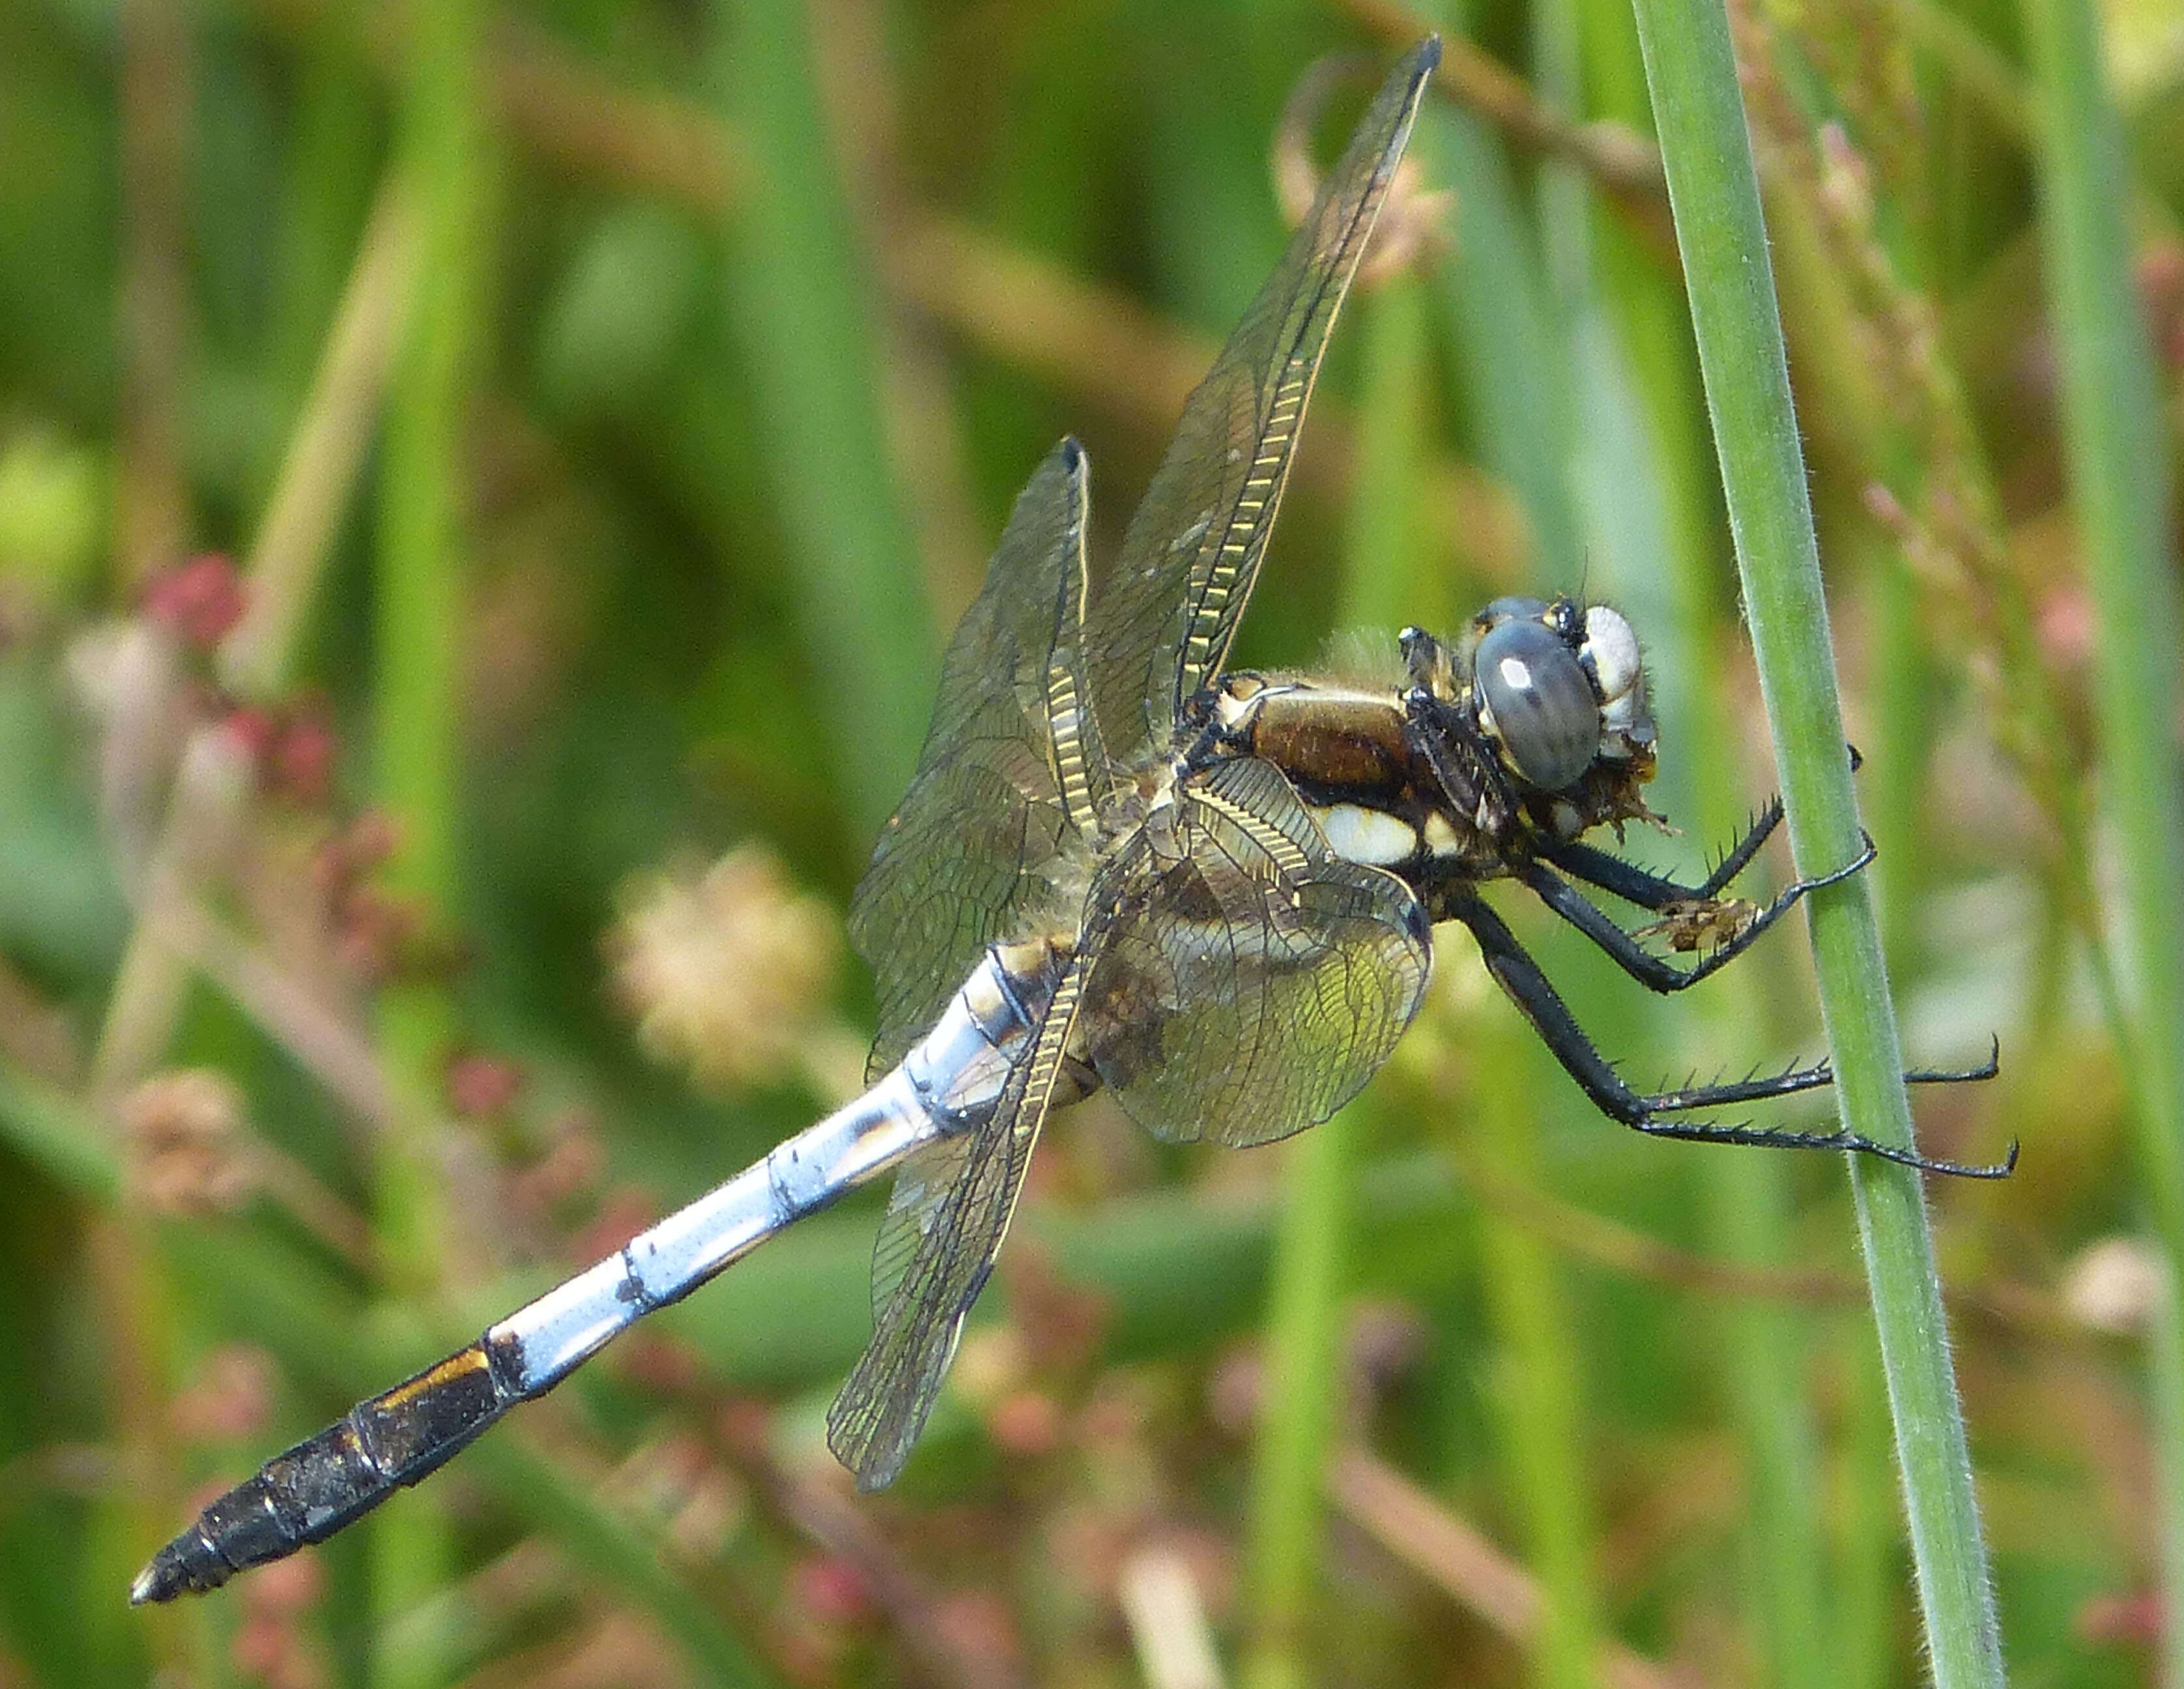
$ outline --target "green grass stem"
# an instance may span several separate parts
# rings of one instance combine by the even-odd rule
[[[348,499],[370,433],[387,354],[413,252],[399,208],[389,193],[372,223],[343,300],[339,325],[296,430],[248,571],[249,610],[222,650],[223,677],[237,698],[270,700],[285,683],[297,628],[321,577],[334,525]],[[110,1102],[165,1060],[189,999],[192,969],[160,919],[171,899],[190,897],[246,811],[253,785],[233,747],[215,727],[193,734],[184,755],[100,1031],[93,1090]],[[129,1574],[125,1562],[164,1535],[182,1499],[178,1486],[163,1480],[177,1469],[171,1437],[143,1426],[164,1423],[167,1408],[150,1397],[173,1386],[168,1360],[179,1346],[164,1266],[136,1216],[125,1213],[101,1222],[109,1245],[99,1252],[99,1285],[114,1318],[101,1324],[130,1335],[123,1430],[133,1461],[148,1476],[121,1492],[128,1519],[110,1545],[114,1555],[94,1554],[89,1564],[100,1580],[117,1583]],[[161,1619],[154,1645],[165,1653],[187,1641],[203,1646],[201,1623]]]
[[[2062,365],[2064,449],[2086,568],[2101,629],[2093,648],[2105,803],[2116,827],[2124,920],[2123,1015],[2128,1030],[2125,1065],[2142,1179],[2172,1282],[2184,1282],[2184,775],[2179,768],[2175,727],[2184,693],[2173,519],[2172,451],[2155,385],[2157,360],[2131,269],[2131,187],[2120,120],[2105,76],[2099,14],[2083,0],[2027,0],[2023,8],[2035,88],[2042,221],[2049,308]],[[2161,1460],[2167,1680],[2184,1675],[2184,1472],[2181,1391],[2159,1386],[2153,1391]],[[2184,1337],[2172,1328],[2154,1337],[2155,1360],[2184,1352]],[[2170,1296],[2153,1318],[2175,1324],[2181,1303]]]
[[[1850,861],[1861,847],[1817,548],[1758,193],[1726,12],[1718,0],[1639,0],[1636,13],[1745,599],[1778,760],[1796,862],[1808,873]],[[1999,1637],[1922,1191],[1917,1174],[1869,1157],[1853,1157],[1851,1173],[1892,1410],[1931,1668],[1939,1689],[1988,1689],[2003,1682]],[[1822,1002],[1844,1120],[1869,1138],[1904,1146],[1913,1141],[1894,1017],[1869,889],[1856,878],[1807,901]]]
[[[2051,311],[2062,356],[2064,438],[2072,492],[2102,635],[2094,644],[2108,804],[2118,824],[2133,1004],[2133,1087],[2141,1118],[2140,1151],[2154,1216],[2173,1257],[2184,1258],[2184,791],[2174,748],[2181,682],[2175,549],[2170,531],[2171,461],[2153,379],[2156,360],[2131,269],[2126,178],[2119,119],[2103,84],[2098,19],[2089,6],[2058,0],[2025,8],[2037,81],[2043,221]]]
[[[239,700],[270,703],[288,687],[304,621],[318,595],[339,522],[346,511],[375,434],[393,347],[400,344],[418,257],[418,231],[402,185],[391,178],[382,187],[368,220],[316,369],[291,432],[248,560],[248,599],[245,615],[223,642],[218,656],[223,685]]]
[[[1574,382],[1585,441],[1580,478],[1592,569],[1647,639],[1652,703],[1664,745],[1656,801],[1698,846],[1719,848],[1747,816],[1738,794],[1702,748],[1733,742],[1721,654],[1728,641],[1722,580],[1713,550],[1701,398],[1675,283],[1617,221],[1590,203],[1549,245],[1563,263],[1561,293],[1573,317]],[[1774,1689],[1821,1689],[1841,1644],[1826,1622],[1821,1596],[1816,1433],[1803,1389],[1811,1319],[1796,1311],[1751,1302],[1727,1313],[1718,1352],[1746,1475],[1742,1591],[1754,1653]],[[1724,1153],[1693,1158],[1705,1226],[1719,1257],[1754,1266],[1790,1260],[1788,1167],[1779,1157]],[[1646,132],[1652,122],[1630,12],[1621,0],[1591,0],[1572,19],[1595,105],[1587,114]],[[1707,1065],[1749,1061],[1763,1019],[1720,991],[1702,990],[1655,1007],[1649,1019],[1662,1034]]]
[[[1591,1689],[1602,1649],[1601,1604],[1595,1561],[1597,1532],[1586,1438],[1576,1304],[1568,1291],[1566,1268],[1538,1233],[1505,1212],[1483,1213],[1478,1232],[1485,1298],[1495,1339],[1490,1393],[1506,1471],[1507,1504],[1519,1525],[1524,1560],[1537,1582],[1543,1604],[1538,1630],[1528,1641],[1527,1680],[1539,1689]],[[1550,1056],[1523,1024],[1496,1000],[1472,1030],[1479,1083],[1474,1118],[1465,1126],[1468,1146],[1498,1180],[1521,1189],[1537,1189],[1547,1178],[1537,1098],[1557,1095]]]
[[[1554,373],[1559,366],[1535,254],[1528,250],[1508,160],[1484,125],[1467,114],[1429,102],[1420,115],[1412,147],[1433,181],[1459,184],[1454,252],[1437,274],[1456,365],[1470,403],[1484,465],[1516,493],[1531,534],[1530,567],[1535,582],[1574,583],[1582,573],[1582,544],[1569,496],[1566,426]]]
[[[383,192],[365,231],[321,362],[292,431],[246,569],[246,611],[221,644],[218,657],[222,683],[237,700],[271,704],[287,685],[302,625],[322,583],[334,533],[368,451],[416,254],[415,231],[398,191],[390,185]],[[132,1084],[164,1057],[187,1001],[192,969],[152,921],[140,918],[131,929],[109,1001],[96,1065],[96,1088],[109,1095]],[[230,746],[203,735],[184,758],[151,861],[161,867],[192,855],[217,859],[243,812],[253,785]],[[155,874],[153,900],[167,889]]]
[[[881,404],[887,390],[868,259],[860,248],[836,137],[828,131],[811,35],[814,14],[794,0],[755,0],[754,4],[716,8],[722,91],[746,165],[728,258],[730,330],[739,345],[767,449],[765,461],[789,551],[788,566],[808,661],[855,692],[859,707],[827,711],[838,781],[861,837],[874,834],[891,811],[914,766],[933,699],[939,649],[910,523],[889,469],[894,461]]]
[[[489,201],[480,59],[484,13],[473,0],[432,0],[414,8],[415,36],[400,117],[400,166],[415,191],[420,243],[415,297],[388,389],[375,581],[374,789],[398,832],[385,879],[429,934],[446,931],[456,902],[467,499],[465,422],[482,343]],[[376,1005],[377,1044],[392,1101],[394,1127],[380,1143],[373,1209],[378,1246],[397,1291],[429,1292],[437,1282],[448,1209],[430,1140],[438,1123],[441,1078],[454,1036],[454,1011],[443,984],[411,980],[384,989]],[[398,1646],[392,1623],[447,1580],[454,1550],[438,1503],[429,1501],[382,1513],[372,1523],[372,1600],[382,1642],[370,1658],[373,1689],[423,1688],[442,1675],[433,1651]]]
[[[1314,1631],[1313,1595],[1321,1580],[1325,1486],[1341,1407],[1343,1307],[1357,1196],[1356,1148],[1364,1105],[1354,1104],[1284,1150],[1284,1201],[1268,1290],[1260,1425],[1248,1535],[1252,1636],[1241,1680],[1248,1689],[1298,1689],[1318,1676],[1304,1643]],[[1351,322],[1363,353],[1353,498],[1348,512],[1340,626],[1384,630],[1414,619],[1412,600],[1420,573],[1413,489],[1425,451],[1426,384],[1432,351],[1424,284],[1404,276],[1358,301]]]
[[[1273,1259],[1262,1373],[1261,1414],[1248,1530],[1251,1636],[1240,1680],[1245,1689],[1301,1689],[1317,1680],[1310,1650],[1323,1534],[1323,1491],[1342,1390],[1342,1304],[1355,1175],[1353,1159],[1361,1107],[1355,1104],[1284,1148],[1284,1202]]]
[[[1472,115],[1430,107],[1420,118],[1418,146],[1432,179],[1458,185],[1455,256],[1441,270],[1441,296],[1485,462],[1516,490],[1533,537],[1532,583],[1546,589],[1573,588],[1585,577],[1585,544],[1572,488],[1577,451],[1557,304],[1503,147]],[[1530,1680],[1546,1689],[1590,1683],[1601,1637],[1591,1482],[1584,1436],[1576,1318],[1560,1268],[1536,1238],[1502,1215],[1486,1215],[1480,1224],[1481,1263],[1496,1344],[1493,1402],[1524,1560],[1539,1580],[1545,1615],[1528,1652]],[[1480,1074],[1501,1076],[1480,1086],[1466,1138],[1502,1179],[1522,1189],[1545,1182],[1539,1098],[1573,1099],[1559,1078],[1547,1078],[1546,1054],[1498,1001],[1475,1027]],[[1470,956],[1447,955],[1444,963],[1471,965]]]

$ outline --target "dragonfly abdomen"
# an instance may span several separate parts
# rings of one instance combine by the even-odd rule
[[[505,1345],[498,1364],[492,1346],[484,1339],[380,1396],[359,1403],[336,1424],[270,1460],[254,1476],[208,1506],[193,1527],[167,1545],[138,1577],[130,1591],[133,1603],[217,1588],[237,1573],[326,1540],[370,1510],[393,1491],[420,1481],[478,1435],[524,1396],[508,1373]]]
[[[850,1104],[489,1329],[477,1341],[352,1410],[332,1426],[279,1455],[204,1510],[195,1525],[163,1548],[131,1586],[133,1602],[155,1602],[220,1586],[237,1572],[326,1539],[399,1489],[426,1477],[517,1404],[543,1394],[641,1317],[688,1295],[765,1240],[990,1108],[1029,1028],[1045,1013],[1064,953],[1041,940],[989,950],[931,1031],[898,1066]]]
[[[1067,963],[1069,945],[1059,937],[1035,937],[1020,942],[992,945],[944,1008],[938,1022],[905,1058],[902,1067],[922,1106],[945,1134],[970,1129],[990,1112],[1029,1038],[1042,1020]]]

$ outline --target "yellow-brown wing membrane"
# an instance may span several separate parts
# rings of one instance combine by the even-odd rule
[[[1106,761],[1082,705],[1080,644],[1088,471],[1082,449],[1065,440],[1043,463],[1017,500],[979,595],[961,622],[948,651],[931,726],[912,783],[882,836],[850,909],[849,934],[875,973],[879,1025],[869,1065],[873,1078],[890,1068],[933,1022],[986,946],[1057,918],[1073,927],[1077,911],[1059,909],[1062,886],[1084,883],[1092,832],[1091,791],[1106,789]]]
[[[1104,872],[1092,900],[1114,896],[1117,906],[1091,973],[1082,1014],[1091,1062],[1134,1119],[1162,1139],[1251,1145],[1278,1140],[1324,1120],[1358,1090],[1384,1061],[1420,1006],[1430,965],[1429,920],[1410,889],[1395,876],[1333,856],[1281,771],[1262,760],[1223,762],[1178,792],[1173,827],[1164,837],[1150,823],[1147,849],[1116,865],[1117,887]]]
[[[1133,518],[1117,561],[1095,584],[1085,648],[1094,655],[1094,710],[1119,768],[1167,748],[1183,703],[1219,672],[1251,591],[1289,471],[1298,430],[1331,329],[1384,201],[1440,46],[1429,39],[1404,58],[1381,89],[1275,272],[1255,298],[1205,380],[1190,397],[1162,466]]]
[[[894,1482],[927,1421],[972,1306],[982,1290],[1010,1224],[1038,1136],[1051,1102],[1081,999],[1085,961],[1082,953],[1067,967],[1029,1047],[1010,1071],[990,1118],[924,1152],[901,1171],[877,1255],[875,1334],[829,1410],[828,1446],[866,1491]]]

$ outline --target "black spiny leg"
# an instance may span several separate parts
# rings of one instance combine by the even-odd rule
[[[1658,1118],[1692,1109],[1737,1105],[1819,1088],[1833,1083],[1825,1064],[1764,1079],[1698,1087],[1650,1097],[1630,1090],[1592,1044],[1537,964],[1495,911],[1474,895],[1451,890],[1435,902],[1435,918],[1460,920],[1474,933],[1490,973],[1588,1097],[1607,1116],[1649,1136],[1762,1147],[1841,1150],[1865,1153],[1925,1172],[1978,1179],[2006,1177],[2016,1163],[2017,1146],[2014,1142],[2003,1163],[1973,1165],[1936,1160],[1843,1129],[1819,1133]],[[1912,1083],[1943,1082],[1991,1077],[1996,1067],[1992,1061],[1984,1068],[1958,1074],[1918,1071],[1905,1075]]]
[[[1825,1062],[1808,1067],[1789,1069],[1779,1074],[1651,1095],[1642,1099],[1654,1112],[1678,1112],[1690,1108],[1736,1106],[1827,1087],[1834,1083],[1831,1069]],[[1942,1084],[1984,1082],[1996,1078],[1999,1071],[1999,1038],[1992,1039],[1990,1056],[1976,1067],[1963,1069],[1909,1069],[1902,1077],[1909,1084]]]
[[[1516,876],[1557,914],[1576,928],[1635,979],[1656,993],[1671,994],[1701,981],[1742,953],[1805,895],[1858,873],[1874,859],[1875,850],[1869,838],[1860,855],[1847,866],[1825,875],[1792,883],[1770,905],[1751,914],[1736,932],[1689,967],[1680,967],[1648,952],[1588,899],[1540,861],[1525,861],[1516,867]],[[1595,853],[1619,867],[1630,867],[1603,853]],[[1617,895],[1641,902],[1619,888],[1606,887]],[[1710,898],[1713,891],[1702,889],[1696,895],[1700,901]],[[1643,902],[1641,907],[1666,908],[1665,902]],[[1723,865],[1734,873],[1735,852]],[[1630,873],[1652,881],[1656,878],[1630,868]],[[1677,901],[1685,897],[1679,887]]]
[[[1773,799],[1703,882],[1696,887],[1685,887],[1671,878],[1652,874],[1595,847],[1574,841],[1557,845],[1542,852],[1545,858],[1574,877],[1641,908],[1659,911],[1675,903],[1713,899],[1729,885],[1754,858],[1783,818],[1780,797]]]

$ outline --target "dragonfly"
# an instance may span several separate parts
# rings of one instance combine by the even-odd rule
[[[1642,799],[1658,750],[1638,638],[1618,610],[1570,598],[1496,599],[1451,642],[1405,629],[1376,683],[1225,669],[1280,501],[1323,352],[1404,149],[1440,47],[1429,36],[1395,65],[1284,254],[1185,407],[1173,441],[1108,568],[1088,559],[1089,459],[1072,439],[1053,449],[1017,500],[979,594],[953,634],[920,764],[852,901],[850,934],[876,973],[878,1025],[865,1094],[439,1362],[271,1460],[159,1552],[131,1590],[138,1603],[215,1588],[237,1572],[323,1540],[440,1466],[515,1407],[548,1391],[638,1319],[689,1294],[769,1237],[884,1172],[896,1178],[874,1252],[874,1333],[827,1416],[829,1445],[866,1491],[890,1484],[916,1445],[1011,1223],[1040,1130],[1052,1111],[1103,1087],[1157,1138],[1243,1146],[1276,1141],[1328,1118],[1372,1078],[1421,1007],[1439,923],[1468,927],[1492,973],[1588,1097],[1608,1117],[1646,1134],[1721,1143],[1849,1150],[1934,1173],[1994,1178],[2009,1168],[1943,1162],[1847,1130],[1798,1132],[1692,1117],[1831,1084],[1825,1065],[1648,1096],[1632,1090],[1599,1053],[1480,888],[1513,879],[1656,992],[1683,990],[1740,955],[1802,898],[1861,869],[1872,855],[1790,885],[1763,908],[1724,895],[1781,819],[1774,802],[1702,883],[1685,886],[1583,842],[1593,828],[1658,821]],[[1582,884],[1652,913],[1680,964],[1652,952],[1577,889]],[[1917,1082],[1985,1078],[1986,1069],[1906,1075]]]

